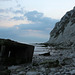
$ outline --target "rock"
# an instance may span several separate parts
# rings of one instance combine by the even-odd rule
[[[72,62],[74,62],[72,58],[65,58],[64,60],[63,58],[62,65],[70,65],[74,63]]]
[[[51,45],[57,46],[58,48],[60,47],[60,48],[65,48],[65,47],[68,48],[71,47],[71,46],[75,48],[75,6],[74,9],[72,9],[71,11],[69,11],[61,18],[61,20],[55,24],[55,26],[52,31],[50,32],[50,38],[49,41],[47,43]],[[73,46],[72,45],[73,45]]]
[[[58,72],[53,75],[60,75],[60,72]]]
[[[67,75],[71,75],[71,73],[69,72],[64,73]]]
[[[0,64],[5,65],[12,65],[19,64],[28,63],[32,62],[32,59],[34,50],[34,46],[26,44],[19,43],[8,39],[0,39],[0,53],[1,57],[0,55],[1,61],[0,59],[1,63]]]
[[[7,68],[10,70],[14,70],[20,68],[20,66],[15,66],[13,65]]]
[[[48,60],[46,61],[45,61],[41,63],[40,64],[40,65],[44,65],[46,68],[57,67],[59,66],[59,61],[57,60]]]
[[[22,71],[17,74],[19,75],[25,75],[25,73],[26,72]]]
[[[55,68],[51,68],[49,69],[53,72],[56,72],[56,69]]]
[[[34,61],[32,64],[34,66],[39,66],[39,63]]]
[[[71,75],[75,75],[75,70],[71,70],[73,71],[70,71]]]
[[[27,75],[44,75],[40,72],[30,71],[25,74]]]
[[[40,70],[41,72],[45,72],[46,70],[43,66]]]
[[[38,54],[40,55],[45,56],[50,56],[50,52],[42,54]]]

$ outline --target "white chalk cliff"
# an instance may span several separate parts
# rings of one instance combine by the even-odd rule
[[[69,11],[62,17],[60,21],[56,23],[54,28],[50,33],[50,38],[48,42],[47,43],[51,44],[55,44],[59,45],[59,44],[63,46],[71,46],[75,44],[75,8],[74,6],[73,10]]]

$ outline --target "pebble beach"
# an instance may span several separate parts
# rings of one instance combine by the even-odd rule
[[[75,75],[75,53],[74,49],[59,49],[55,50],[55,49],[49,47],[45,47],[41,45],[40,46],[36,45],[35,48],[37,50],[34,51],[33,60],[32,58],[32,63],[17,65],[13,65],[7,68],[10,70],[11,70],[11,75]],[[45,53],[49,52],[50,52],[50,55],[46,56],[44,56],[41,54]]]

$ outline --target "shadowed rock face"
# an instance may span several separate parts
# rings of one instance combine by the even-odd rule
[[[1,63],[0,64],[6,65],[10,65],[15,64],[13,65],[17,64],[30,63],[32,60],[34,50],[34,46],[20,43],[16,42],[6,39],[0,39],[0,59]]]

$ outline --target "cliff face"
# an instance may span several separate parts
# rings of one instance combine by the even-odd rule
[[[62,17],[60,21],[56,23],[54,28],[50,33],[50,38],[48,42],[50,44],[59,44],[63,46],[71,46],[75,44],[75,8],[74,6],[73,10],[69,11]]]

